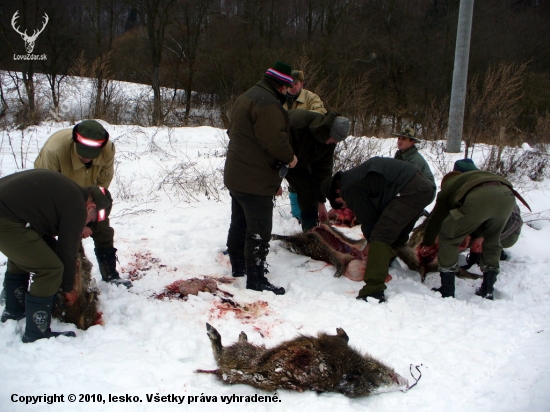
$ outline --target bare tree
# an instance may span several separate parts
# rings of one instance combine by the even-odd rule
[[[176,0],[130,0],[130,4],[134,7],[147,30],[147,39],[150,51],[151,63],[151,77],[153,93],[153,123],[158,126],[163,124],[165,114],[162,113],[160,70],[167,30],[173,22],[173,13]]]
[[[173,34],[169,43],[168,49],[172,51],[176,57],[177,64],[176,69],[176,80],[174,90],[179,84],[179,63],[184,63],[184,68],[181,74],[183,75],[183,87],[185,91],[185,123],[187,124],[190,116],[193,90],[196,71],[197,55],[206,35],[208,27],[208,19],[213,0],[191,0],[179,4],[175,11],[175,21]]]

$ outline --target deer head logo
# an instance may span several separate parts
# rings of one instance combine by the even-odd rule
[[[25,47],[28,54],[32,54],[35,44],[35,42],[39,34],[43,31],[47,24],[49,20],[48,14],[44,13],[44,20],[42,28],[39,30],[34,30],[32,36],[28,36],[26,33],[26,29],[24,32],[19,31],[19,27],[16,27],[16,21],[19,16],[17,10],[13,15],[11,23],[14,30],[19,34],[20,34],[25,43]]]

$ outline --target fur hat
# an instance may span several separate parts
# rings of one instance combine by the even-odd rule
[[[100,154],[102,149],[107,143],[109,135],[100,123],[94,120],[85,120],[75,126],[73,130],[73,140],[76,145],[76,150],[78,155],[83,158],[90,159],[96,159]]]
[[[403,137],[411,139],[416,143],[420,143],[420,139],[416,138],[416,134],[413,126],[412,125],[408,125],[402,129],[401,132],[397,133],[393,133],[393,136],[399,137]]]
[[[475,170],[479,170],[471,159],[467,158],[463,159],[461,159],[456,161],[454,164],[453,171],[457,171],[462,173]]]
[[[330,132],[330,136],[339,142],[341,142],[347,138],[349,133],[350,125],[349,121],[346,117],[338,116],[334,119]]]
[[[293,87],[292,68],[287,64],[277,61],[273,66],[266,71],[265,76],[276,81],[278,83],[285,86]]]

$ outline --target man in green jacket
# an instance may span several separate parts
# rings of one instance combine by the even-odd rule
[[[327,220],[328,216],[325,205],[326,199],[320,191],[321,182],[325,179],[332,176],[334,152],[337,144],[347,138],[350,124],[348,119],[330,111],[324,115],[307,110],[293,109],[288,112],[290,124],[290,142],[295,154],[300,160],[296,167],[288,171],[285,177],[298,196],[298,202],[301,212],[301,224],[304,232],[316,226],[318,222]]]
[[[86,224],[97,220],[111,205],[106,192],[104,193],[96,186],[85,188],[81,187],[62,174],[48,170],[28,170],[0,178],[0,250],[8,259],[5,277],[6,304],[1,321],[26,319],[26,327],[23,339],[24,343],[60,335],[75,336],[74,332],[54,332],[50,330],[51,313],[55,297],[61,287],[68,304],[75,304],[76,293],[73,289],[75,280],[77,256],[83,230]],[[34,274],[29,288],[30,273]]]
[[[227,246],[232,268],[233,277],[247,275],[246,288],[258,291],[266,290],[282,296],[285,292],[284,288],[272,285],[265,277],[267,257],[271,235],[274,196],[282,193],[279,169],[286,164],[292,169],[298,161],[289,142],[289,125],[287,111],[282,107],[287,90],[292,86],[291,67],[278,61],[272,68],[268,69],[263,78],[254,86],[237,98],[231,110],[231,122],[228,129],[229,143],[224,172],[224,183],[229,190],[232,199],[231,220],[227,241]]]
[[[475,293],[487,299],[493,300],[494,285],[499,271],[499,264],[502,247],[499,238],[513,210],[515,203],[515,199],[511,183],[504,178],[488,171],[474,170],[463,173],[455,171],[446,174],[442,181],[442,188],[437,197],[435,206],[427,220],[423,242],[419,252],[423,253],[425,247],[434,246],[437,237],[439,241],[438,258],[440,267],[441,287],[433,290],[440,292],[443,297],[454,297],[455,289],[455,276],[458,270],[458,246],[469,235],[475,232],[484,238],[480,266],[483,272],[483,280],[481,288]]]
[[[47,169],[57,171],[68,177],[82,187],[94,185],[108,188],[114,176],[114,165],[115,147],[113,142],[109,140],[109,134],[100,123],[94,120],[84,120],[71,129],[64,129],[55,133],[46,141],[34,163],[35,169]],[[96,256],[103,281],[117,285],[123,285],[128,288],[132,287],[132,281],[125,279],[121,279],[116,268],[116,248],[114,248],[114,230],[111,226],[108,218],[99,223],[89,225],[84,229],[83,237],[91,236],[94,241]]]
[[[413,126],[410,125],[403,128],[400,133],[394,133],[392,134],[398,138],[397,143],[398,149],[394,156],[395,159],[402,160],[410,163],[417,167],[420,172],[429,180],[430,180],[435,188],[437,188],[433,174],[428,164],[422,155],[419,153],[415,143],[420,143],[420,141],[417,137]]]
[[[516,243],[520,236],[523,223],[521,216],[521,212],[516,202],[513,210],[500,236],[500,241],[503,248],[501,252],[500,260],[507,260],[507,254],[504,249],[512,247]],[[480,264],[483,239],[484,238],[477,233],[472,233],[469,248],[470,246],[470,251],[467,257],[467,264],[461,268],[468,270],[474,264]],[[479,170],[471,158],[457,160],[454,165],[453,171],[458,171],[462,173],[474,170]]]
[[[381,303],[385,301],[385,281],[391,259],[396,256],[394,250],[406,243],[410,232],[423,210],[433,199],[435,188],[413,165],[392,158],[375,157],[347,171],[337,173],[331,178],[322,181],[321,190],[334,209],[339,209],[344,204],[354,212],[361,225],[361,229],[368,242],[367,261],[364,278],[366,284],[359,292],[357,298],[365,301],[373,299]]]

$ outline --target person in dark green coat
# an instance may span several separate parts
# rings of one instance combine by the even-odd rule
[[[430,180],[435,188],[437,188],[433,174],[428,164],[422,155],[418,152],[418,148],[414,145],[421,142],[416,136],[416,133],[413,126],[405,126],[399,133],[392,134],[398,138],[397,145],[398,149],[394,156],[395,159],[402,160],[412,164],[417,167],[420,172],[429,180]]]
[[[436,203],[426,223],[424,238],[420,249],[421,253],[426,252],[425,247],[434,246],[437,237],[439,241],[438,258],[440,267],[441,287],[436,289],[444,297],[454,297],[455,291],[455,276],[458,271],[458,246],[469,235],[475,232],[484,238],[480,267],[484,273],[481,288],[475,293],[487,299],[493,299],[494,286],[499,272],[499,264],[502,247],[500,240],[500,236],[514,208],[515,202],[512,184],[504,178],[488,171],[474,170],[463,173],[456,171],[451,172],[444,176],[442,183],[442,188],[437,197]]]
[[[231,263],[233,276],[237,277],[247,275],[246,288],[258,291],[269,291],[280,295],[285,293],[284,288],[272,285],[265,276],[265,268],[271,236],[273,207],[274,196],[282,193],[281,185],[282,179],[277,168],[286,163],[292,169],[298,161],[289,142],[289,124],[287,112],[282,106],[286,99],[286,91],[292,86],[291,67],[278,61],[272,68],[268,69],[262,80],[236,99],[231,111],[231,122],[228,129],[229,143],[224,172],[224,184],[229,189],[232,200],[231,209],[231,220],[227,240],[227,249]]]
[[[391,259],[396,256],[394,250],[406,243],[416,221],[433,198],[435,189],[429,180],[421,174],[415,166],[392,158],[374,157],[362,164],[347,171],[337,173],[331,178],[325,179],[322,184],[322,191],[334,209],[339,209],[344,204],[354,212],[361,225],[361,229],[368,242],[367,262],[364,278],[366,284],[359,292],[357,298],[363,300],[374,299],[380,302],[385,302],[384,290],[386,289],[385,281]]]
[[[8,259],[5,277],[6,305],[2,317],[2,322],[26,318],[26,327],[22,342],[32,342],[38,339],[53,337],[60,335],[75,336],[73,332],[53,332],[49,329],[53,302],[60,287],[64,294],[69,305],[75,302],[76,294],[73,290],[75,279],[77,255],[84,229],[87,223],[98,220],[98,215],[103,217],[102,209],[109,209],[111,205],[106,193],[96,186],[84,188],[60,173],[54,171],[34,169],[13,174],[0,179],[0,250]],[[34,274],[29,288],[30,273]]]
[[[520,209],[516,202],[513,210],[500,236],[500,241],[503,248],[501,252],[500,260],[507,260],[507,254],[504,249],[512,247],[517,241],[521,233],[523,222]],[[483,237],[477,233],[472,233],[469,248],[470,246],[470,251],[467,257],[467,264],[461,267],[466,270],[475,264],[480,264]],[[474,170],[479,170],[472,160],[472,159],[467,158],[458,160],[454,163],[453,171],[458,171],[462,173]]]
[[[332,176],[334,154],[337,144],[347,138],[350,124],[348,119],[333,112],[322,114],[311,111],[299,109],[293,109],[288,112],[290,124],[290,143],[299,161],[295,168],[289,170],[285,177],[289,184],[297,194],[298,202],[301,212],[301,224],[304,232],[316,227],[318,222],[328,220],[328,215],[325,205],[326,199],[320,191],[320,185],[323,180]]]

